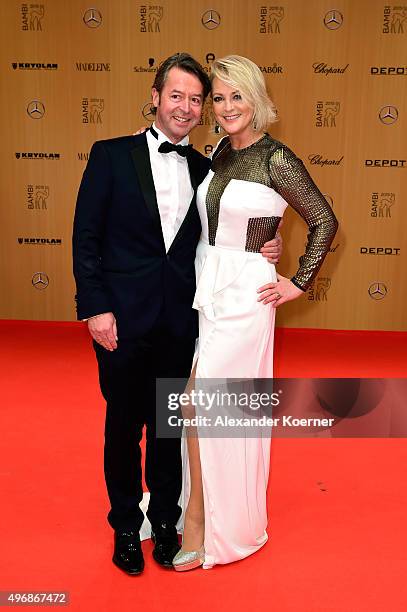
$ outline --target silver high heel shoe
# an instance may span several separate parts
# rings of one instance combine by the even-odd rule
[[[204,545],[197,551],[183,551],[181,548],[175,556],[172,562],[173,566],[176,571],[185,571],[194,569],[200,566],[204,563],[205,554]]]

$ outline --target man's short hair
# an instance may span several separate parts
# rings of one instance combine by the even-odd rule
[[[160,95],[164,86],[170,70],[175,67],[188,73],[195,75],[201,83],[203,87],[203,102],[211,90],[211,87],[209,77],[199,62],[193,58],[190,54],[183,52],[172,55],[162,62],[156,74],[153,86]],[[151,111],[154,115],[156,112],[156,108],[154,106]]]

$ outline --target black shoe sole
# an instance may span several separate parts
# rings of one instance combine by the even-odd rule
[[[113,556],[112,561],[112,562],[121,570],[128,575],[133,576],[140,575],[144,570],[144,565],[142,569],[138,570],[131,570],[124,568],[121,564],[116,561],[114,557]]]

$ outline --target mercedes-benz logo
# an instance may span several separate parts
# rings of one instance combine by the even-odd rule
[[[380,300],[386,297],[387,293],[387,288],[385,284],[381,282],[377,282],[373,283],[369,286],[368,291],[370,297],[375,300]]]
[[[343,17],[342,13],[337,10],[330,10],[325,14],[324,19],[324,24],[327,29],[331,30],[335,30],[339,28],[343,23]]]
[[[149,103],[145,104],[142,110],[142,114],[144,118],[148,121],[153,122],[155,118],[155,117],[152,111],[153,105],[150,101]]]
[[[32,277],[32,281],[31,281],[34,288],[38,290],[43,290],[47,288],[49,284],[49,278],[46,273],[40,272],[36,272]]]
[[[390,125],[396,122],[398,118],[398,109],[394,106],[387,105],[389,106],[382,107],[380,110],[379,114],[379,118],[382,123],[386,125]]]
[[[100,26],[102,22],[102,15],[100,11],[98,9],[94,8],[90,8],[85,11],[85,12],[83,16],[83,20],[86,26],[90,28],[96,28]]]
[[[29,116],[33,119],[40,119],[44,116],[45,112],[45,108],[42,102],[38,100],[32,100],[27,106],[27,112]]]
[[[211,9],[203,13],[201,20],[203,25],[206,29],[212,30],[215,29],[219,26],[221,22],[221,18],[219,13],[216,11],[212,9]]]

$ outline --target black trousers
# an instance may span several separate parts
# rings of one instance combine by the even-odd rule
[[[99,369],[100,388],[107,403],[105,430],[104,465],[105,477],[111,508],[107,519],[114,530],[126,529],[139,530],[144,518],[139,506],[143,496],[142,483],[141,451],[139,443],[142,437],[143,426],[146,425],[145,481],[150,492],[150,500],[147,516],[153,527],[164,522],[175,525],[181,513],[178,503],[181,491],[182,473],[180,439],[156,438],[155,415],[156,408],[155,395],[155,378],[189,378],[195,343],[193,338],[175,338],[169,333],[164,324],[158,324],[142,338],[132,339],[119,339],[117,350],[110,352],[94,342]]]

